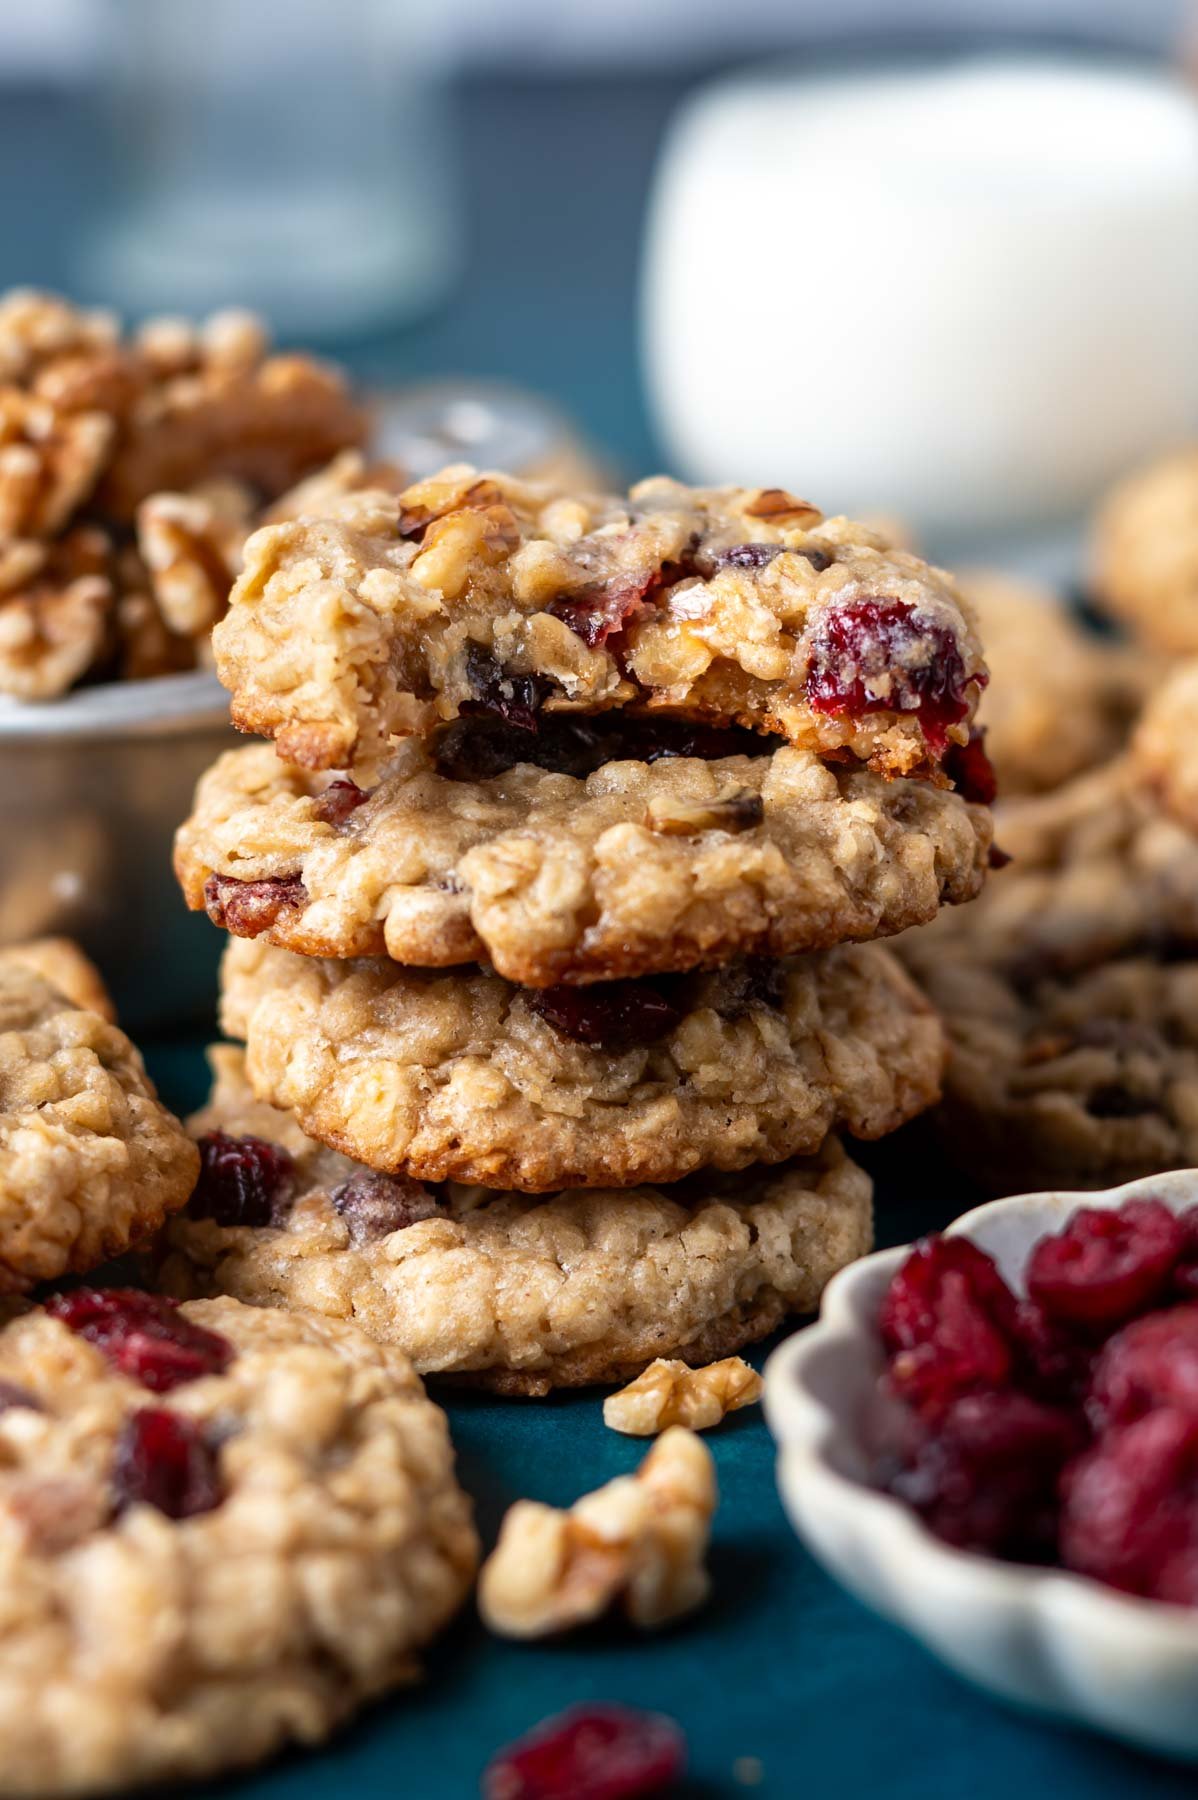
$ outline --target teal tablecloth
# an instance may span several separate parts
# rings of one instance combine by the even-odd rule
[[[851,1800],[934,1800],[959,1793],[975,1800],[1084,1793],[1088,1800],[1192,1796],[1195,1778],[1098,1740],[1014,1716],[966,1687],[833,1586],[791,1536],[775,1494],[771,1441],[756,1410],[712,1434],[723,1496],[714,1534],[712,1603],[678,1629],[647,1639],[612,1626],[548,1647],[500,1644],[468,1617],[434,1652],[425,1684],[379,1708],[322,1753],[294,1757],[232,1785],[259,1800],[321,1800],[327,1794],[469,1800],[489,1752],[557,1708],[594,1696],[667,1710],[685,1726],[692,1748],[692,1795]],[[460,108],[472,210],[470,274],[454,304],[421,328],[377,344],[338,347],[365,373],[389,378],[447,373],[499,374],[549,390],[632,471],[652,469],[657,459],[636,369],[635,272],[646,169],[678,82],[664,81],[472,84]],[[637,1462],[644,1447],[604,1429],[596,1395],[525,1404],[472,1398],[446,1395],[465,1481],[489,1541],[507,1503],[525,1494],[561,1504]],[[89,140],[78,110],[42,94],[0,106],[0,283],[62,280],[64,248],[88,198]],[[894,1243],[955,1216],[972,1198],[929,1165],[917,1136],[904,1141],[880,1190],[879,1240]],[[198,1038],[149,1046],[149,1061],[169,1101],[181,1110],[198,1103],[205,1082]],[[711,253],[744,258],[747,280],[769,246],[741,241],[735,219],[712,220]],[[758,1758],[765,1776],[754,1791],[736,1784],[736,1759]],[[807,229],[799,213],[778,231]]]
[[[714,1598],[699,1614],[661,1635],[644,1636],[612,1624],[551,1645],[512,1645],[490,1637],[471,1615],[435,1650],[425,1685],[380,1707],[321,1754],[296,1756],[240,1784],[258,1800],[321,1800],[325,1794],[355,1793],[359,1800],[470,1800],[490,1752],[554,1710],[587,1698],[615,1699],[666,1711],[683,1724],[691,1746],[694,1800],[751,1793],[770,1799],[933,1800],[959,1792],[973,1800],[1084,1793],[1088,1800],[1156,1800],[1194,1794],[1194,1778],[1099,1740],[1015,1715],[964,1686],[903,1635],[871,1616],[827,1578],[792,1536],[776,1495],[771,1440],[757,1408],[727,1421],[707,1438],[717,1459],[721,1492],[711,1559]],[[647,1446],[606,1429],[597,1392],[530,1402],[500,1401],[451,1391],[438,1395],[449,1412],[463,1483],[475,1498],[481,1530],[489,1547],[507,1504],[524,1495],[560,1505],[637,1464]],[[917,1129],[873,1161],[879,1178],[878,1241],[889,1244],[948,1221],[976,1198],[931,1169]],[[206,1076],[198,1042],[149,1046],[149,1062],[166,1098],[182,1110],[200,1102]],[[758,1758],[764,1779],[749,1791],[732,1774],[738,1758]]]

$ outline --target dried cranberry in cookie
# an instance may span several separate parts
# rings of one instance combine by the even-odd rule
[[[339,778],[329,783],[315,798],[313,808],[314,815],[319,821],[336,827],[344,824],[357,808],[365,803],[370,796],[350,778]]]
[[[916,714],[933,757],[947,746],[949,729],[970,713],[969,678],[954,634],[947,626],[923,617],[910,602],[888,599],[855,601],[821,612],[810,637],[810,659],[806,683],[807,696],[818,712],[855,719],[881,711]]]
[[[628,981],[577,987],[558,987],[535,991],[529,996],[528,1005],[562,1035],[593,1048],[617,1052],[655,1042],[678,1026],[683,1013],[660,986],[647,981]]]
[[[275,877],[247,880],[213,874],[204,884],[204,906],[213,923],[239,935],[256,936],[273,928],[283,916],[304,908],[308,897],[303,881],[299,876]]]
[[[113,1500],[118,1512],[133,1504],[149,1504],[172,1519],[182,1519],[213,1510],[222,1498],[217,1456],[198,1426],[188,1417],[163,1409],[146,1408],[131,1414],[117,1441],[112,1477]]]
[[[389,1176],[363,1169],[330,1191],[329,1200],[334,1210],[346,1223],[351,1244],[357,1247],[368,1245],[426,1219],[446,1214],[447,1208],[422,1184],[403,1177]]]
[[[284,758],[317,770],[377,762],[403,738],[482,709],[526,730],[544,713],[665,712],[702,723],[773,733],[819,755],[846,755],[889,775],[934,772],[950,742],[963,744],[987,674],[967,606],[948,576],[847,518],[823,519],[817,509],[779,489],[691,489],[661,478],[640,483],[626,495],[569,494],[455,466],[395,497],[379,488],[334,503],[326,516],[271,525],[250,537],[229,613],[214,634],[217,664],[241,727],[275,738]]]
[[[246,1042],[248,1076],[260,1098],[290,1112],[303,1131],[384,1174],[538,1192],[676,1181],[697,1168],[735,1170],[812,1153],[831,1129],[873,1140],[924,1109],[938,1093],[944,1044],[939,1021],[885,948],[855,945],[785,961],[777,978],[731,969],[631,982],[527,990],[475,966],[427,973],[383,959],[330,960],[297,956],[256,941],[232,939],[223,964],[222,1024],[228,1035]]]
[[[218,1131],[200,1138],[201,1175],[188,1207],[191,1217],[212,1219],[222,1226],[260,1226],[278,1222],[290,1201],[294,1183],[293,1163],[285,1148],[250,1136],[232,1138]]]
[[[46,1304],[46,1312],[102,1351],[114,1367],[149,1389],[160,1394],[204,1376],[223,1373],[235,1353],[228,1341],[190,1321],[170,1298],[132,1289],[96,1289],[81,1287],[51,1298]]]

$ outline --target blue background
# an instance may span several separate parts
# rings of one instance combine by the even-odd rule
[[[555,1709],[592,1696],[651,1706],[676,1716],[690,1737],[693,1796],[742,1794],[731,1773],[737,1757],[758,1757],[765,1771],[756,1795],[918,1800],[959,1792],[981,1800],[1011,1800],[1011,1795],[1083,1792],[1100,1800],[1134,1791],[1145,1799],[1193,1793],[1192,1777],[1104,1742],[1011,1715],[941,1671],[920,1649],[841,1594],[796,1544],[775,1497],[772,1444],[756,1410],[711,1434],[723,1492],[711,1561],[715,1597],[693,1620],[652,1639],[610,1625],[551,1646],[510,1646],[487,1637],[473,1618],[463,1620],[434,1652],[425,1684],[377,1709],[323,1753],[296,1756],[221,1789],[302,1800],[351,1789],[362,1795],[472,1796],[489,1753]],[[470,266],[457,298],[432,321],[393,337],[331,346],[362,375],[376,380],[458,373],[506,376],[553,393],[631,475],[649,471],[658,460],[642,397],[635,350],[635,273],[646,172],[680,82],[472,82],[460,90],[458,107],[470,216]],[[508,1502],[524,1494],[561,1504],[638,1462],[645,1447],[603,1428],[598,1397],[586,1394],[521,1405],[454,1394],[446,1396],[462,1468],[488,1543]],[[78,165],[92,156],[85,115],[47,93],[6,99],[0,118],[0,282],[63,283],[69,237],[96,185],[77,181]],[[879,1193],[879,1241],[894,1243],[955,1216],[975,1197],[935,1165],[918,1131],[887,1150]],[[149,1063],[169,1102],[183,1111],[203,1098],[202,1036],[148,1045]],[[763,246],[740,239],[735,218],[712,220],[712,254],[744,258],[747,278]]]

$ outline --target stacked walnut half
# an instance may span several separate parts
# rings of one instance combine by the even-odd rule
[[[189,668],[204,657],[211,627],[223,611],[246,533],[259,518],[283,516],[314,501],[310,483],[290,494],[294,484],[326,468],[315,494],[344,492],[364,478],[357,450],[365,425],[339,374],[305,356],[271,354],[260,323],[241,311],[218,314],[198,328],[173,318],[153,321],[125,340],[109,313],[80,310],[50,295],[15,289],[0,298],[0,694],[32,701],[54,698],[85,680],[154,675]]]
[[[175,865],[189,902],[231,933],[222,976],[223,1026],[239,1045],[214,1052],[215,1091],[199,1126],[205,1169],[195,1201],[171,1224],[164,1278],[175,1290],[304,1308],[357,1321],[431,1370],[518,1394],[627,1376],[661,1355],[697,1363],[738,1348],[815,1303],[824,1281],[871,1243],[871,1184],[841,1142],[885,1135],[937,1099],[944,1051],[939,1020],[889,952],[874,943],[978,893],[990,856],[990,770],[971,720],[987,675],[967,606],[948,577],[868,530],[773,489],[694,490],[656,479],[618,497],[569,494],[455,467],[401,495],[371,487],[256,531],[213,648],[239,726],[275,741],[226,753],[203,778]]]

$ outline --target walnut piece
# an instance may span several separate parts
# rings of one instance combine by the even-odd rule
[[[99,478],[113,439],[112,421],[100,412],[66,412],[16,389],[0,387],[0,538],[48,536],[63,527],[76,508],[87,498]]]
[[[678,1424],[696,1432],[716,1426],[727,1414],[760,1400],[763,1380],[741,1357],[729,1357],[700,1368],[692,1368],[680,1360],[657,1359],[624,1389],[604,1399],[603,1420],[609,1428],[631,1436],[654,1436]]]
[[[742,786],[733,787],[705,802],[686,803],[676,800],[654,800],[648,805],[646,822],[650,830],[663,835],[696,835],[709,830],[720,830],[735,834],[763,823],[764,803],[761,793]]]
[[[189,493],[156,493],[141,503],[137,512],[137,541],[161,615],[171,631],[191,638],[206,634],[227,609],[229,592],[241,565],[241,547],[252,526],[255,503],[253,494],[240,483],[223,481],[201,485]]]
[[[529,1500],[517,1502],[506,1514],[497,1544],[479,1576],[479,1608],[485,1622],[498,1636],[530,1638],[553,1634],[597,1619],[618,1601],[631,1623],[644,1628],[659,1626],[703,1603],[710,1588],[704,1561],[717,1495],[714,1461],[700,1438],[680,1426],[664,1432],[634,1475],[619,1477],[578,1501],[566,1512]]]

